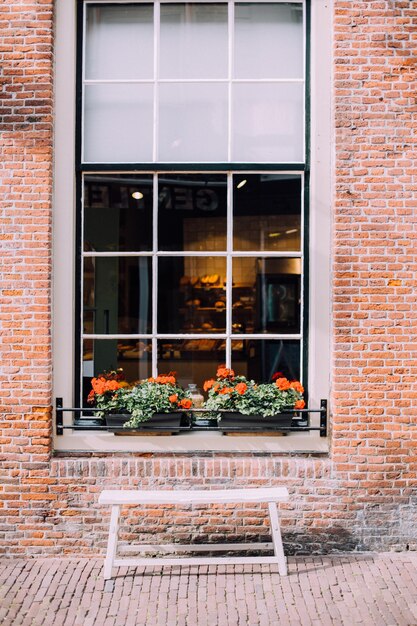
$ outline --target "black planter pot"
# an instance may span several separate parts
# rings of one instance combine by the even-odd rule
[[[158,434],[162,435],[175,433],[179,432],[182,418],[182,413],[178,412],[172,412],[168,413],[156,413],[147,421],[141,423],[134,428],[124,428],[124,424],[130,419],[130,414],[126,413],[110,413],[105,415],[107,430],[119,435],[140,434]]]
[[[239,430],[247,432],[253,431],[254,432],[274,432],[291,427],[292,419],[293,417],[292,413],[280,413],[273,416],[264,417],[260,415],[246,415],[236,412],[222,412],[219,424],[219,429],[227,431],[229,429],[236,432]]]

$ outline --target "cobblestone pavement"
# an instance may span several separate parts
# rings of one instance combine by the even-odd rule
[[[365,554],[317,557],[295,557],[289,559],[289,577],[281,578],[274,566],[169,567],[149,569],[118,568],[112,581],[102,581],[102,559],[58,559],[0,560],[0,625],[5,626],[48,625],[117,626],[141,625],[154,626],[251,626],[334,625],[417,626],[417,553]]]

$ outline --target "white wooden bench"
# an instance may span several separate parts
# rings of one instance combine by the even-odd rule
[[[150,491],[130,490],[104,490],[99,497],[99,504],[112,506],[107,551],[104,563],[104,580],[112,578],[112,570],[113,566],[169,565],[250,564],[277,564],[280,575],[287,575],[286,559],[284,553],[277,509],[277,503],[287,501],[289,496],[287,488],[283,487],[274,488],[247,488],[243,489]],[[117,556],[117,550],[120,507],[126,505],[166,505],[221,504],[225,503],[268,503],[272,538],[271,543],[191,544],[138,544],[134,546],[123,546],[126,552],[192,552],[196,551],[205,552],[247,550],[273,550],[275,556],[245,556],[156,558],[150,557],[139,557],[131,558]]]

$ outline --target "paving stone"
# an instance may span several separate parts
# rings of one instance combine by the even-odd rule
[[[104,582],[102,576],[102,559],[36,559],[13,561],[5,559],[0,562],[0,616],[2,626],[153,626],[274,626],[282,623],[288,626],[417,626],[417,553],[355,554],[326,557],[290,558],[290,576],[281,579],[274,566],[238,567],[160,568],[147,571],[142,568],[120,568],[112,580]]]

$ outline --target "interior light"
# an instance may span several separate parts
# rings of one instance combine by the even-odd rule
[[[145,196],[139,191],[137,191],[132,193],[132,197],[137,200],[139,200],[143,198]]]
[[[278,237],[282,234],[278,232],[273,232],[275,233],[269,233],[269,235],[267,235],[271,238]]]
[[[244,179],[237,184],[237,189],[241,189],[247,182],[247,181],[248,180]]]
[[[298,231],[298,229],[292,229],[285,231],[285,234],[292,234]]]

